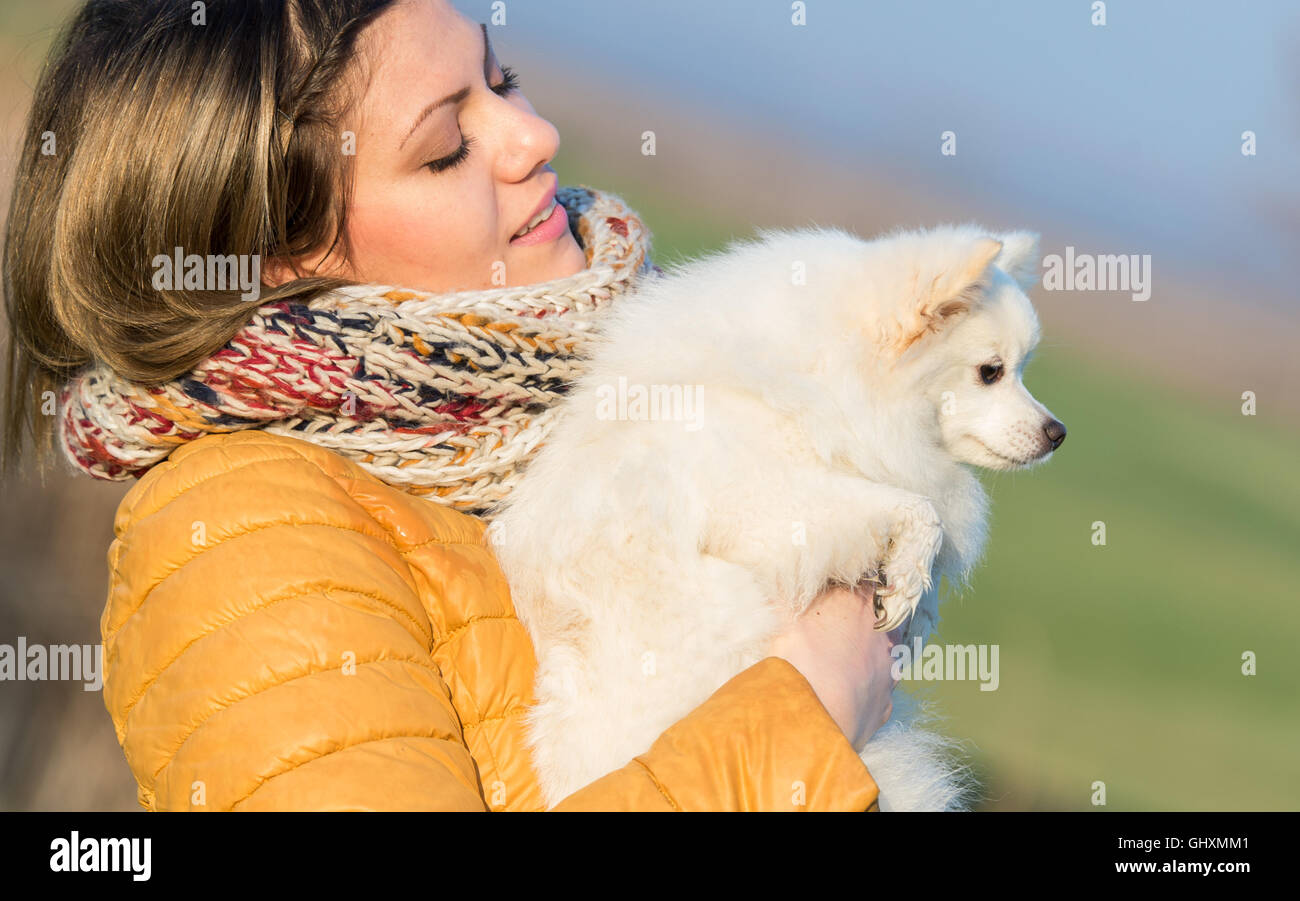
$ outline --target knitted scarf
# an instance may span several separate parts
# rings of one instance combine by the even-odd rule
[[[348,286],[307,302],[287,301],[260,306],[246,326],[220,350],[186,374],[162,385],[143,386],[124,380],[102,364],[93,364],[66,383],[61,394],[60,445],[73,466],[98,479],[137,478],[180,445],[208,434],[256,428],[313,442],[346,456],[388,484],[477,516],[486,516],[519,478],[522,465],[548,434],[560,398],[583,369],[583,340],[601,311],[648,273],[660,273],[649,258],[650,234],[634,211],[615,195],[584,186],[560,188],[556,198],[567,210],[570,228],[586,253],[588,267],[574,275],[528,286],[434,294],[370,285]]]

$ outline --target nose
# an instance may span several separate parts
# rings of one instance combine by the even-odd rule
[[[1057,449],[1064,442],[1067,432],[1065,425],[1061,422],[1054,419],[1046,423],[1043,428],[1045,434],[1051,444],[1053,450]]]

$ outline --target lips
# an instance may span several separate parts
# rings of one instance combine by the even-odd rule
[[[536,229],[541,224],[551,217],[557,204],[553,202],[545,207],[543,211],[537,215],[523,228],[516,233],[513,238],[520,238]]]
[[[519,237],[519,233],[546,211],[547,209],[555,199],[558,185],[558,175],[556,179],[547,191],[525,220],[518,226],[512,234],[512,239]]]

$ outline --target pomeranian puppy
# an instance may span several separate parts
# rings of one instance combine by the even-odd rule
[[[731,678],[765,657],[772,638],[830,584],[877,580],[881,631],[907,623],[905,642],[928,636],[937,623],[938,580],[963,581],[980,556],[986,533],[987,497],[971,466],[1007,471],[1045,461],[1064,440],[1066,428],[1026,390],[1020,375],[1039,338],[1038,320],[1025,293],[1038,272],[1038,237],[1028,233],[992,234],[975,226],[947,226],[865,240],[837,228],[757,231],[758,237],[680,266],[619,301],[600,321],[590,345],[589,369],[572,385],[548,437],[495,517],[488,534],[537,653],[536,703],[527,716],[529,744],[548,806],[629,761]],[[882,809],[961,809],[959,779],[936,761],[943,742],[891,722],[859,750],[880,787]]]

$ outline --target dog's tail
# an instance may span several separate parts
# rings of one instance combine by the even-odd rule
[[[978,799],[979,787],[967,757],[967,743],[943,734],[935,728],[941,719],[932,702],[905,691],[896,690],[893,701],[894,708],[890,720],[874,734],[860,755],[880,789],[879,805],[882,811],[968,811]]]

